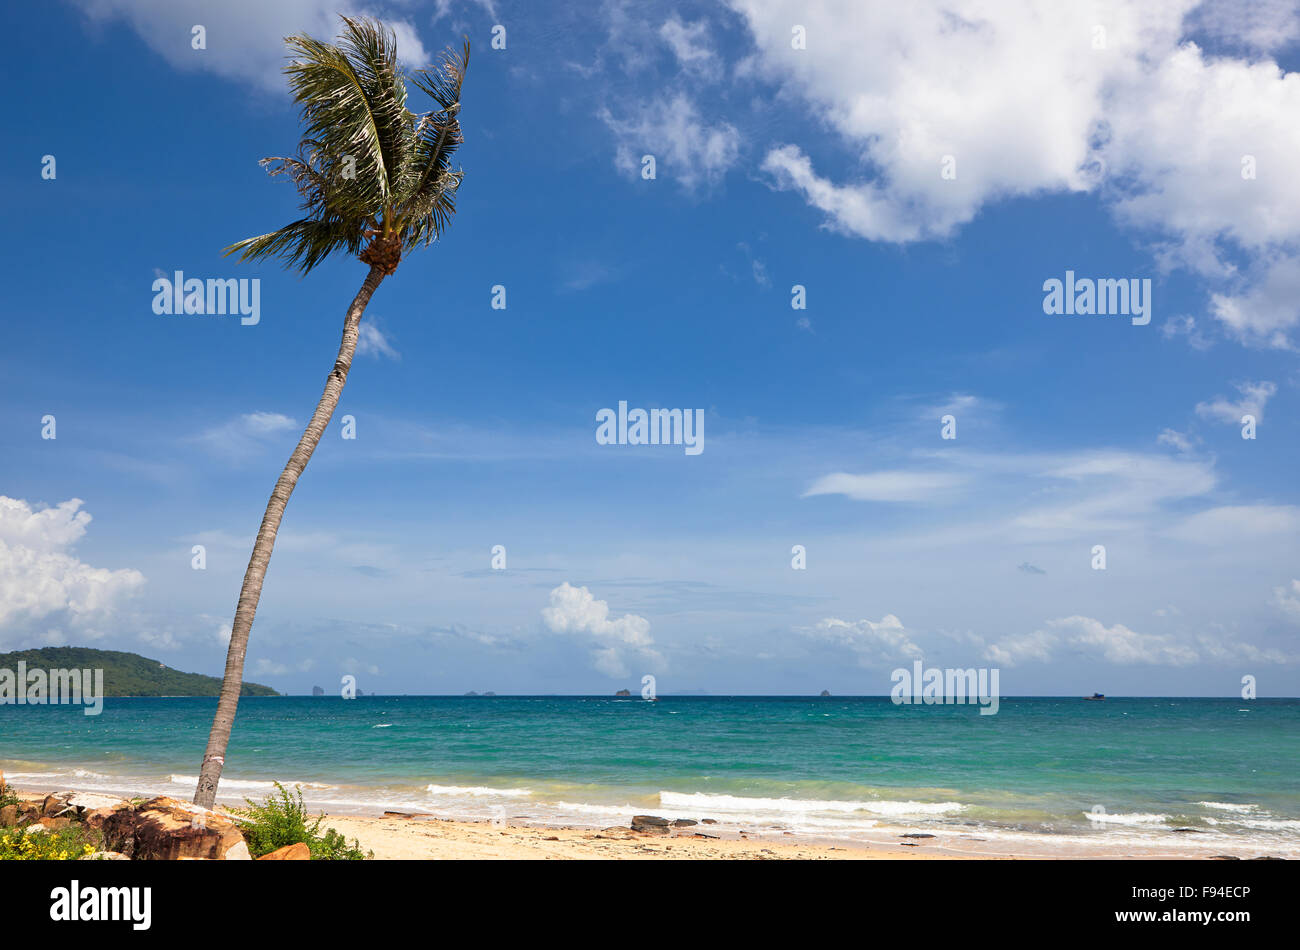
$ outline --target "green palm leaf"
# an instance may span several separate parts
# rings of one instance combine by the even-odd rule
[[[461,91],[468,62],[469,46],[444,52],[438,63],[416,71],[410,80],[433,100],[433,109],[420,115],[407,109],[407,78],[397,59],[395,34],[374,20],[344,16],[339,42],[331,45],[301,34],[286,39],[292,58],[285,70],[303,121],[304,136],[294,157],[273,157],[261,161],[271,174],[288,176],[302,197],[303,217],[275,231],[233,243],[225,252],[249,261],[275,257],[306,272],[338,250],[373,263],[381,260],[390,272],[402,251],[438,239],[455,215],[455,195],[463,176],[450,162],[463,140],[459,120]]]

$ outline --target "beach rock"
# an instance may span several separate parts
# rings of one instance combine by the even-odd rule
[[[696,820],[680,818],[673,821],[672,824],[675,827],[686,827],[698,824]]]
[[[925,839],[934,838],[936,835],[925,833],[904,833],[899,836],[904,838]]]
[[[717,820],[709,818],[704,818],[706,819],[702,819],[702,823],[711,825],[714,824],[718,824]]]
[[[65,817],[52,817],[48,816],[40,819],[40,824],[48,830],[54,831],[63,829],[69,826],[73,823],[71,818]]]
[[[115,808],[110,807],[104,808],[100,808],[84,813],[82,819],[86,826],[92,830],[101,830],[108,819],[117,811],[130,806],[124,804]]]
[[[14,827],[18,822],[18,809],[16,805],[8,805],[0,809],[0,827]]]
[[[668,820],[657,816],[639,815],[633,817],[631,823],[632,830],[645,833],[666,834],[670,824]]]
[[[75,810],[77,817],[84,819],[87,815],[98,810],[111,809],[129,804],[119,797],[94,793],[78,792],[67,799],[67,805],[70,809]]]
[[[74,793],[68,792],[66,793],[50,794],[45,797],[42,803],[41,810],[42,815],[54,817],[67,808],[67,801]]]
[[[225,815],[167,797],[157,797],[134,808],[118,808],[105,818],[102,826],[107,846],[136,860],[173,860],[186,857],[233,860],[252,860],[240,829]]]
[[[117,861],[125,861],[130,860],[127,856],[118,852],[108,851],[99,851],[81,857],[77,860],[90,861],[104,861],[108,860]]]
[[[278,849],[257,859],[261,861],[274,860],[310,860],[311,856],[307,844],[299,842]]]

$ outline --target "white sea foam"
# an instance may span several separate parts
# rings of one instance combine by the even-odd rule
[[[1231,812],[1238,812],[1242,813],[1258,811],[1259,806],[1255,804],[1243,804],[1203,801],[1196,803],[1202,807]]]
[[[1145,826],[1162,825],[1166,823],[1169,817],[1163,814],[1147,813],[1113,813],[1084,811],[1082,814],[1092,822],[1128,826]]]
[[[429,794],[434,795],[456,797],[462,796],[479,797],[527,797],[533,794],[530,789],[507,789],[473,786],[464,787],[460,786],[446,786],[430,784],[425,788]]]
[[[232,779],[223,777],[220,781],[220,788],[225,789],[256,790],[274,790],[277,782],[273,780],[244,780]],[[307,789],[328,789],[336,787],[329,784],[289,780],[279,780],[279,784],[291,789],[297,786]],[[170,784],[188,786],[197,786],[198,777],[178,774],[170,774],[167,779]]]
[[[965,806],[958,802],[941,802],[933,803],[887,800],[855,801],[750,797],[701,793],[680,793],[660,791],[660,801],[665,808],[688,809],[707,815],[715,813],[737,816],[770,818],[822,815],[852,815],[888,817],[892,819],[921,818],[952,814],[961,811]]]

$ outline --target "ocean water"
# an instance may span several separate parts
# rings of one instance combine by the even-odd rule
[[[1300,856],[1300,700],[1258,699],[1113,698],[1100,703],[1071,698],[1003,698],[998,715],[980,717],[977,706],[895,706],[886,698],[738,697],[662,697],[654,704],[635,697],[415,697],[242,699],[221,785],[221,800],[260,799],[276,781],[300,785],[309,804],[332,812],[421,811],[446,817],[608,826],[642,813],[718,821],[718,828],[845,840],[898,841],[900,833],[932,833],[978,854],[1012,846],[1055,852],[1075,846],[1128,853],[1221,853]],[[15,785],[191,796],[215,703],[214,699],[106,699],[102,716],[85,717],[80,707],[0,706],[0,768]]]

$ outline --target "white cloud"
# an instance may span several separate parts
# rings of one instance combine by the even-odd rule
[[[1013,666],[1022,661],[1036,661],[1045,662],[1050,659],[1052,647],[1056,644],[1056,637],[1045,631],[1036,631],[1029,634],[1008,637],[986,647],[984,654],[986,659],[1003,666]]]
[[[586,587],[575,587],[565,582],[550,591],[550,605],[541,610],[542,620],[550,630],[557,633],[583,634],[594,642],[593,656],[596,667],[613,678],[628,675],[627,661],[632,653],[652,664],[660,664],[661,658],[655,650],[648,619],[628,613],[618,619],[610,619],[608,602],[596,599]]]
[[[1150,518],[1157,508],[1167,503],[1203,496],[1218,484],[1211,462],[1160,455],[1113,451],[1094,451],[1040,461],[1043,467],[1032,473],[1034,477],[1054,484],[1052,493],[1058,500],[1022,511],[1013,521],[1016,527],[1032,532],[1059,536],[1104,530],[1119,530]]]
[[[687,190],[716,185],[739,158],[740,136],[735,127],[725,122],[710,126],[702,120],[694,103],[682,92],[670,99],[658,96],[634,108],[631,118],[618,118],[607,109],[601,109],[600,117],[615,134],[617,140],[616,165],[629,174],[640,174],[643,154],[655,155],[657,178],[671,177]]]
[[[1169,534],[1173,538],[1211,545],[1220,545],[1236,542],[1255,540],[1272,536],[1289,536],[1300,532],[1300,507],[1285,505],[1242,505],[1213,507],[1189,516],[1171,528]]]
[[[1207,661],[1249,661],[1288,664],[1293,658],[1275,649],[1264,649],[1226,637],[1199,636],[1196,646],[1181,642],[1173,636],[1140,633],[1118,623],[1108,627],[1097,619],[1077,615],[1048,621],[1046,627],[1027,635],[1006,638],[985,647],[985,659],[1008,666],[1024,661],[1048,662],[1061,649],[1096,657],[1118,665],[1143,665],[1184,666]],[[1157,616],[1163,616],[1170,611],[1157,610]]]
[[[901,242],[947,238],[994,201],[1049,193],[1094,192],[1146,240],[1156,237],[1159,262],[1191,269],[1210,285],[1209,310],[1229,334],[1244,343],[1285,348],[1300,319],[1300,181],[1291,169],[1300,147],[1300,81],[1270,60],[1204,54],[1188,35],[1265,50],[1284,47],[1300,28],[1294,6],[1258,4],[1251,15],[1217,2],[1198,7],[1194,0],[1110,0],[1091,4],[1041,3],[1036,0],[919,0],[903,7],[838,0],[728,0],[750,28],[757,52],[736,71],[775,82],[787,100],[808,103],[837,134],[841,147],[814,160],[799,142],[773,141],[761,163],[777,188],[795,191],[825,215],[828,227],[874,241]],[[806,28],[807,49],[791,49],[791,24]],[[1268,262],[1239,274],[1234,254]],[[946,155],[955,162],[955,177],[940,174]]]
[[[709,27],[705,20],[685,23],[675,13],[660,28],[659,35],[671,48],[682,69],[708,78],[716,77],[720,70],[720,64],[708,41]]]
[[[358,355],[364,356],[385,357],[395,360],[400,360],[400,353],[392,346],[390,341],[373,319],[362,323],[359,329],[358,341],[356,351]]]
[[[804,492],[802,497],[837,494],[859,501],[894,502],[917,502],[938,500],[950,494],[965,482],[963,475],[916,471],[882,471],[867,474],[833,473],[820,477]]]
[[[282,414],[261,411],[242,415],[230,421],[203,431],[196,439],[214,454],[236,460],[246,459],[273,442],[277,435],[296,428],[295,420]]]
[[[1157,436],[1157,443],[1165,445],[1169,445],[1181,453],[1189,453],[1195,446],[1195,441],[1188,435],[1173,429],[1166,428]]]
[[[331,41],[339,34],[339,14],[376,15],[368,4],[337,3],[332,0],[228,0],[215,4],[201,0],[75,0],[94,24],[118,19],[126,20],[148,45],[172,66],[182,70],[207,70],[226,78],[249,82],[268,90],[281,91],[287,89],[282,72],[285,61],[284,37],[304,32],[318,39]],[[396,35],[399,54],[404,63],[419,67],[430,60],[411,22],[386,16],[382,20]],[[191,47],[191,28],[197,24],[206,28],[206,49],[196,50]]]
[[[1190,29],[1202,30],[1227,42],[1247,49],[1268,52],[1282,49],[1300,40],[1300,9],[1290,0],[1210,0],[1204,2],[1187,17],[1186,24]]]
[[[1213,316],[1221,322],[1232,336],[1246,344],[1275,349],[1295,349],[1289,334],[1300,320],[1297,302],[1300,298],[1300,259],[1286,254],[1274,254],[1272,260],[1257,266],[1255,280],[1247,282],[1247,289],[1238,295],[1216,293],[1211,295],[1210,309]]]
[[[1118,664],[1139,664],[1184,665],[1195,662],[1198,658],[1197,652],[1165,635],[1141,634],[1117,623],[1109,627],[1097,620],[1080,615],[1048,621],[1048,627],[1060,635],[1064,643],[1077,649],[1098,652],[1107,661]]]
[[[1203,418],[1231,425],[1240,425],[1244,414],[1253,414],[1258,422],[1262,422],[1264,409],[1268,401],[1277,391],[1276,384],[1266,381],[1257,383],[1247,382],[1236,385],[1240,398],[1234,401],[1221,396],[1212,401],[1199,403],[1195,408],[1196,413]]]
[[[1300,580],[1293,579],[1288,586],[1275,587],[1272,604],[1292,619],[1300,620]]]
[[[1198,351],[1205,351],[1211,348],[1213,344],[1198,328],[1196,319],[1189,315],[1175,315],[1167,318],[1160,323],[1160,333],[1167,339],[1174,339],[1178,337],[1185,337],[1189,346]]]
[[[924,651],[912,639],[910,634],[897,616],[888,613],[878,623],[865,619],[854,622],[833,618],[823,619],[805,633],[815,639],[849,648],[859,655],[860,662],[863,666],[906,659],[924,658]]]
[[[0,647],[11,646],[38,635],[47,643],[66,643],[76,636],[87,640],[102,635],[98,627],[109,621],[120,603],[138,590],[146,580],[140,572],[129,569],[112,570],[93,567],[77,559],[71,551],[84,534],[92,517],[81,509],[81,499],[71,499],[52,508],[35,510],[28,502],[0,495]]]
[[[875,240],[902,242],[945,237],[972,218],[986,202],[1015,195],[1086,190],[1093,181],[1085,171],[1093,127],[1101,112],[1105,87],[1149,30],[1136,14],[1112,20],[1113,48],[1102,55],[1090,49],[1097,12],[1079,5],[1009,2],[993,5],[979,2],[911,3],[902,8],[827,0],[730,0],[749,24],[758,52],[751,70],[780,84],[788,95],[808,100],[854,154],[871,164],[873,177],[838,184],[817,173],[801,146],[778,141],[763,162],[780,187],[798,190],[840,230]],[[791,49],[791,24],[807,28],[807,50]],[[956,178],[940,176],[944,156],[955,158]],[[990,63],[1016,63],[1014,70],[989,68]]]
[[[1198,658],[1196,650],[1179,643],[1169,636],[1138,633],[1121,624],[1108,627],[1098,620],[1077,615],[1048,621],[1046,627],[1030,634],[1006,638],[987,647],[984,656],[991,661],[1010,666],[1022,661],[1047,662],[1058,648],[1067,647],[1082,652],[1095,654],[1112,663],[1128,665],[1135,664],[1184,665],[1196,662]]]

